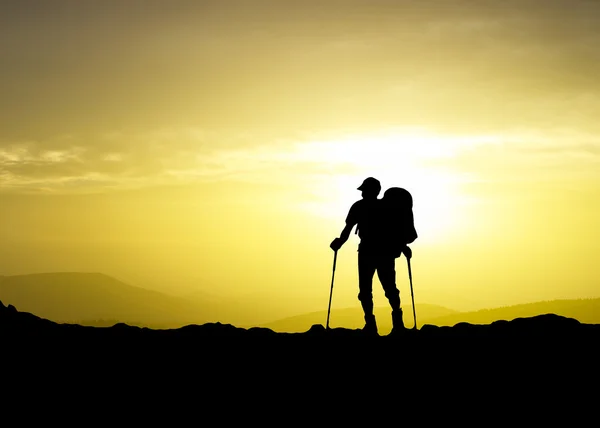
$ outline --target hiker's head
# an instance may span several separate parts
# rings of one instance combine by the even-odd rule
[[[362,191],[363,198],[377,198],[381,190],[381,186],[380,181],[372,177],[367,177],[363,182],[357,189]]]

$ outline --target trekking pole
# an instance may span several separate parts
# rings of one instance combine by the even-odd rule
[[[414,321],[414,325],[413,329],[417,329],[416,311],[415,306],[414,299],[414,295],[412,281],[412,275],[411,268],[410,259],[411,258],[407,257],[408,272],[410,285],[413,311]]]
[[[334,282],[334,278],[336,265],[337,253],[337,249],[334,253],[333,269],[332,274],[331,286],[330,290],[329,303],[327,317],[326,328],[328,331],[329,327],[329,322],[331,305],[333,288]]]

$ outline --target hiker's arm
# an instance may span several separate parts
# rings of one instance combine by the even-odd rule
[[[346,224],[345,228],[342,231],[339,238],[341,240],[342,244],[346,242],[349,238],[351,232],[354,226],[354,224]]]
[[[347,241],[353,228],[358,222],[357,203],[355,203],[350,209],[346,218],[345,226],[341,233],[339,238],[335,238],[331,244],[330,243],[330,248],[336,251]]]
[[[336,251],[343,246],[343,244],[347,241],[354,226],[355,225],[351,223],[347,223],[345,227],[342,231],[339,238],[335,238],[331,244],[330,245],[331,248],[335,251]]]

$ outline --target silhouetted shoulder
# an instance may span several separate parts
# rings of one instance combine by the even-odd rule
[[[380,209],[382,206],[381,200],[376,199],[370,200],[363,199],[358,201],[352,205],[346,220],[346,224],[352,226],[357,225],[357,233],[361,239],[361,242],[366,239],[371,240],[376,236],[377,232],[378,224],[380,221]]]
[[[350,224],[354,225],[358,223],[363,219],[365,215],[370,209],[374,207],[376,201],[369,201],[362,199],[355,202],[351,207],[348,213],[346,220],[346,224]]]

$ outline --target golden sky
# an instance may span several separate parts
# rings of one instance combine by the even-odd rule
[[[562,298],[598,297],[600,233],[600,2],[579,0],[429,1],[375,0],[229,1],[49,1],[7,0],[0,5],[0,274],[58,271],[99,271],[141,286],[177,293],[198,289],[221,296],[261,296],[296,313],[327,308],[333,255],[328,245],[341,231],[348,208],[361,194],[355,189],[367,175],[379,178],[383,187],[402,186],[412,192],[418,239],[413,245],[413,273],[416,301],[466,309]],[[339,253],[333,307],[357,306],[356,241],[354,236]],[[410,300],[405,260],[398,260],[398,281],[405,306]],[[375,305],[388,305],[375,278]]]

